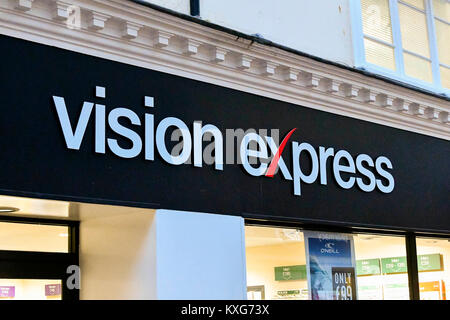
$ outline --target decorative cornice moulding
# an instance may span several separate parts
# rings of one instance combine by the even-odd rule
[[[450,140],[449,101],[331,65],[276,48],[249,41],[220,31],[124,0],[28,0],[5,0],[0,2],[0,33],[95,56],[194,79],[268,97],[324,111]]]

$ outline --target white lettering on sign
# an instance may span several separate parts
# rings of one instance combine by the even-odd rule
[[[130,159],[143,154],[145,160],[155,161],[155,145],[158,153],[165,162],[172,165],[179,165],[189,163],[192,155],[194,167],[202,167],[204,163],[213,164],[204,158],[204,153],[203,144],[204,139],[207,135],[214,139],[214,165],[216,170],[224,170],[224,140],[221,130],[213,124],[204,124],[200,121],[194,121],[192,134],[186,123],[175,117],[166,117],[155,124],[154,114],[146,113],[141,118],[136,112],[124,107],[113,108],[108,113],[104,104],[84,101],[77,121],[70,120],[66,102],[63,97],[53,96],[53,100],[66,145],[68,149],[79,150],[95,107],[95,153],[105,154],[108,150],[119,157]],[[309,143],[292,141],[292,174],[288,169],[282,155],[284,149],[291,136],[298,128],[294,128],[288,133],[279,146],[272,137],[266,134],[262,135],[250,130],[244,135],[238,147],[240,162],[247,173],[254,177],[264,176],[272,179],[279,167],[284,179],[293,181],[294,194],[300,196],[302,192],[302,184],[311,184],[319,180],[321,185],[328,185],[327,163],[331,163],[334,180],[342,189],[351,189],[356,185],[363,192],[373,192],[376,188],[383,193],[393,192],[395,184],[394,177],[389,171],[394,168],[391,162],[386,156],[380,156],[375,159],[366,154],[360,154],[354,158],[347,150],[336,150],[331,147],[318,146],[318,151]],[[170,127],[176,130],[183,143],[170,150],[165,140]],[[117,138],[106,137],[107,124],[116,135],[128,141],[127,148],[120,144]],[[106,99],[106,88],[96,86],[96,99]],[[143,105],[154,110],[155,98],[146,96]],[[307,168],[301,167],[305,160],[310,160]],[[143,126],[143,137],[136,129]],[[235,150],[225,150],[233,155]]]

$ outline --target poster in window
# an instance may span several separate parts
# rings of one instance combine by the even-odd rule
[[[352,267],[333,267],[332,270],[333,294],[334,292],[333,300],[356,300],[356,294],[355,273],[355,269]]]
[[[340,289],[345,286],[346,293],[345,297],[351,300],[357,298],[355,273],[356,265],[353,238],[351,235],[337,233],[315,232],[305,232],[305,246],[307,261],[307,274],[310,298],[313,300],[329,300],[340,299],[342,295],[337,295],[335,291],[336,285]],[[345,282],[339,282],[336,284],[333,277],[337,274]],[[339,270],[344,270],[346,274],[343,273]]]

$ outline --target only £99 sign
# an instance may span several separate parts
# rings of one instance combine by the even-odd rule
[[[336,300],[356,300],[355,270],[353,267],[333,267],[332,270],[333,292],[334,292],[333,299]]]

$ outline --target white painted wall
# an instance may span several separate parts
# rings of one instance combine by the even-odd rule
[[[200,14],[202,19],[249,34],[260,34],[266,39],[288,47],[330,60],[353,66],[353,54],[351,32],[351,24],[349,0],[284,0],[280,1],[266,0],[200,0]]]
[[[240,217],[166,210],[149,210],[134,208],[81,204],[77,210],[80,221],[80,239],[81,299],[246,299],[246,283],[244,221]]]
[[[143,1],[147,2],[176,11],[182,13],[190,15],[190,0],[145,0]]]
[[[246,277],[245,258],[244,223],[243,218],[230,216],[165,210],[157,210],[157,243],[158,257],[157,262],[158,278],[157,289],[158,299],[246,299]]]

